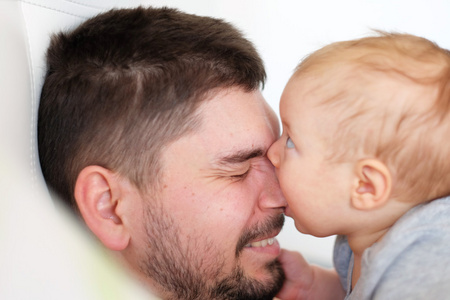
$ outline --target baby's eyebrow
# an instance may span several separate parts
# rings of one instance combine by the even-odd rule
[[[257,149],[241,150],[231,154],[224,156],[220,158],[216,161],[216,164],[220,165],[224,165],[237,164],[245,162],[253,158],[258,157],[262,157],[265,155],[265,151],[262,149]]]

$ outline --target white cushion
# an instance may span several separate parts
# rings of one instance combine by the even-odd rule
[[[88,18],[114,6],[137,4],[129,1],[96,1],[102,5],[96,7],[89,4],[95,1],[31,0],[0,0],[0,214],[0,299],[149,299],[149,295],[106,255],[105,251],[95,243],[73,218],[62,209],[56,209],[45,186],[39,164],[37,148],[37,113],[39,98],[45,72],[45,53],[52,32],[72,28]]]

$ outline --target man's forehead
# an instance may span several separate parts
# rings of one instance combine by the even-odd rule
[[[199,111],[199,115],[201,119],[201,126],[195,133],[197,139],[202,148],[206,148],[209,158],[208,160],[216,165],[233,164],[243,162],[255,157],[261,157],[265,155],[268,149],[278,134],[278,123],[259,91],[248,92],[237,88],[232,88],[218,93],[211,99],[202,104]]]

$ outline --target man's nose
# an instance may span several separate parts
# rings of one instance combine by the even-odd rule
[[[279,149],[280,139],[279,139],[271,145],[267,153],[267,155],[272,164],[277,168],[279,168],[280,164],[280,156]]]
[[[275,168],[267,161],[268,167],[264,170],[268,173],[265,175],[265,179],[262,186],[263,191],[261,192],[260,197],[259,206],[260,204],[261,209],[278,209],[283,210],[288,205],[283,195],[277,178],[275,172]]]

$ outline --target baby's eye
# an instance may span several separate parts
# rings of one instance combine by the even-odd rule
[[[295,146],[293,142],[290,137],[287,137],[286,143],[286,147],[289,148],[295,148]]]

